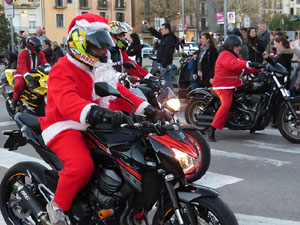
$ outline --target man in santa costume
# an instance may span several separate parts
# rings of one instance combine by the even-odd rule
[[[91,157],[82,133],[88,126],[106,122],[111,123],[116,126],[123,122],[123,112],[114,110],[119,110],[131,112],[131,105],[122,99],[109,96],[101,98],[95,94],[94,85],[95,82],[106,82],[114,87],[126,98],[134,103],[134,109],[136,114],[144,114],[148,116],[154,115],[153,110],[149,104],[133,94],[125,87],[118,83],[118,75],[112,67],[113,63],[110,59],[110,55],[106,48],[112,47],[114,44],[109,33],[110,29],[108,22],[105,18],[95,14],[88,13],[75,17],[72,21],[69,27],[67,40],[68,46],[68,52],[66,56],[60,59],[51,70],[49,75],[46,111],[46,116],[41,118],[40,121],[44,141],[57,155],[64,164],[64,168],[59,173],[60,176],[54,199],[48,203],[47,208],[51,224],[67,224],[64,212],[69,210],[73,199],[79,190],[87,184],[94,169],[93,161]]]
[[[259,64],[254,62],[247,61],[243,61],[239,53],[242,43],[241,39],[235,35],[230,35],[225,39],[224,44],[224,48],[225,50],[220,53],[217,59],[215,66],[215,74],[213,80],[213,90],[219,97],[221,104],[218,110],[215,115],[214,119],[210,127],[206,131],[206,135],[208,136],[208,140],[212,142],[216,142],[215,135],[215,129],[223,129],[228,117],[229,112],[232,104],[233,98],[234,90],[242,85],[242,80],[238,77],[244,73],[248,74],[254,72]]]
[[[126,22],[112,21],[110,22],[109,23],[111,36],[115,44],[114,48],[110,48],[111,58],[114,63],[116,63],[117,64],[113,66],[118,72],[122,72],[123,73],[125,69],[126,71],[137,79],[141,79],[144,78],[146,79],[152,77],[153,75],[146,70],[141,67],[132,60],[131,60],[126,52],[126,50],[128,46],[128,42],[125,37],[126,33],[130,32],[132,29]],[[129,69],[123,68],[122,63],[127,62],[129,61],[132,62],[136,67],[136,69]]]
[[[31,36],[26,39],[26,48],[21,51],[18,57],[18,63],[16,72],[14,72],[14,76],[15,82],[13,99],[12,104],[12,108],[14,108],[15,109],[17,102],[20,98],[21,95],[25,88],[25,78],[28,82],[29,87],[34,85],[34,78],[30,75],[30,71],[37,68],[38,66],[43,64],[47,64],[47,62],[44,54],[41,50],[42,48],[42,44],[41,40],[37,37],[35,36]]]

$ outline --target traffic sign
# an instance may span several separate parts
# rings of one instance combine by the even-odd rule
[[[11,3],[12,5],[13,0],[5,0],[6,4],[10,5]]]
[[[14,16],[14,6],[12,5],[5,5],[5,18],[13,18]]]

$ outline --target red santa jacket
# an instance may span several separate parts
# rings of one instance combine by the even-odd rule
[[[150,73],[141,67],[128,57],[128,56],[125,50],[120,50],[122,55],[122,62],[126,62],[129,61],[134,63],[138,71],[137,71],[134,69],[128,69],[130,70],[125,69],[125,70],[136,78],[137,78],[141,79],[151,75]],[[143,76],[142,76],[137,72],[139,71]]]
[[[35,54],[34,60],[32,55],[30,55],[28,54],[32,52],[31,51],[27,49],[23,49],[20,53],[18,57],[18,61],[17,70],[14,74],[14,77],[19,77],[23,76],[24,78],[27,74],[28,76],[31,69],[35,69],[37,66],[48,63],[47,62],[44,54],[41,50],[38,55]],[[34,61],[35,63],[35,68],[34,67]]]
[[[99,105],[99,101],[93,99],[94,78],[95,80],[94,72],[87,66],[74,59],[69,54],[64,57],[59,59],[59,60],[51,70],[49,75],[46,111],[46,116],[40,118],[41,127],[43,131],[42,134],[44,141],[46,144],[59,133],[67,129],[84,130],[89,126],[86,121],[87,115],[92,105],[96,104]],[[120,84],[118,84],[117,88],[122,95],[132,101],[134,105],[136,114],[143,114],[144,110],[149,104],[133,94],[125,87]],[[131,113],[131,105],[123,99],[118,98],[109,102],[109,109],[114,110],[123,110]]]
[[[214,90],[219,89],[234,89],[242,85],[242,80],[238,78],[243,72],[248,73],[254,72],[255,70],[254,68],[250,68],[247,61],[242,60],[241,56],[239,54],[238,59],[232,52],[228,51],[224,51],[219,54],[215,66],[215,74],[213,80],[213,88]]]

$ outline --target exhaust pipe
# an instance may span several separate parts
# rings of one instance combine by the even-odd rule
[[[26,187],[19,181],[17,181],[14,185],[15,190],[17,194],[21,197],[22,201],[23,204],[24,202],[25,207],[29,209],[34,215],[37,219],[41,221],[43,225],[51,225],[46,212],[44,211],[44,207],[42,207],[36,199],[31,190],[30,190]]]
[[[205,121],[212,122],[214,118],[214,116],[207,115],[197,114],[196,113],[195,118],[200,121]]]

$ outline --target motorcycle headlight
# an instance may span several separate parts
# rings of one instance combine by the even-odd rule
[[[197,167],[197,159],[194,158],[183,152],[178,150],[179,149],[172,148],[173,151],[175,155],[175,157],[178,161],[184,172],[188,171],[194,167]]]
[[[173,98],[168,100],[167,100],[166,104],[169,109],[173,111],[178,112],[180,109],[180,100],[177,98]]]

